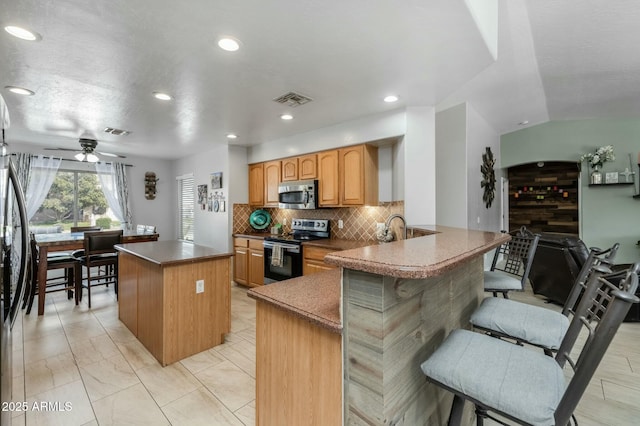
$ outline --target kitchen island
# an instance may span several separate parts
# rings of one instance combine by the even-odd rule
[[[218,251],[212,248],[181,241],[159,241],[152,242],[116,245],[119,252],[118,291],[119,318],[163,366],[167,365],[220,344],[224,341],[224,335],[230,331],[230,261],[232,254]]]
[[[257,332],[257,349],[262,348],[257,356],[256,393],[256,424],[260,426],[282,424],[294,424],[304,418],[304,424],[330,425],[349,424],[445,424],[451,402],[451,395],[427,383],[420,369],[420,363],[426,359],[454,328],[469,328],[468,319],[483,297],[483,254],[511,238],[506,234],[476,231],[438,226],[413,227],[421,231],[413,235],[427,235],[407,240],[352,249],[328,254],[324,260],[342,269],[294,279],[251,290],[248,295],[257,299],[257,311],[264,314],[264,328]],[[309,334],[314,328],[325,333],[342,334],[324,345],[333,348],[332,352],[314,352],[317,348],[306,346],[308,352],[298,351],[295,357],[285,358],[277,353],[281,347],[295,348],[304,334]],[[306,322],[306,333],[279,333],[279,347],[270,347],[265,338],[279,332],[269,324],[269,316],[277,317],[285,315]],[[288,403],[285,407],[296,407],[296,414],[271,403],[270,394],[287,391],[292,384],[318,392]],[[297,372],[311,370],[316,378],[341,380],[340,408],[336,408],[337,391],[324,392],[314,379],[296,376]],[[315,414],[319,405],[333,412],[334,417],[321,424]],[[278,371],[288,373],[278,386],[263,381]],[[341,370],[336,372],[336,342],[340,340]],[[314,283],[320,287],[310,294],[310,286]],[[320,357],[327,360],[326,364],[313,361]],[[327,321],[336,326],[327,328]],[[325,307],[317,311],[316,305]]]

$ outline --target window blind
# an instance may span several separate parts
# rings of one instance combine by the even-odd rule
[[[193,241],[194,208],[195,202],[195,187],[193,175],[187,175],[178,177],[178,215],[179,221],[178,239],[189,241]]]

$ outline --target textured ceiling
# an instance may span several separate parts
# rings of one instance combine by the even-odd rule
[[[224,1],[112,0],[0,0],[0,25],[24,25],[41,33],[44,39],[31,43],[0,33],[0,86],[23,86],[35,91],[36,96],[20,97],[1,89],[11,113],[12,127],[6,132],[9,143],[27,142],[49,147],[77,148],[79,137],[95,137],[100,141],[98,150],[160,158],[177,158],[206,150],[213,144],[227,143],[226,133],[238,133],[236,144],[254,145],[392,109],[433,104],[440,110],[467,100],[500,134],[517,129],[517,122],[528,120],[532,125],[552,119],[589,118],[604,116],[638,116],[638,55],[633,55],[639,31],[632,27],[640,10],[633,1],[523,0],[500,0],[498,59],[494,62],[462,0],[367,1],[257,0]],[[271,101],[290,90],[314,98],[311,103],[292,109]],[[220,35],[232,35],[242,42],[240,51],[233,53],[221,51],[215,44]],[[117,137],[102,132],[106,126],[132,131],[129,136]],[[150,96],[155,91],[166,91],[176,98],[164,104]],[[397,104],[385,104],[380,99],[391,92],[401,96]],[[278,118],[282,112],[293,112],[294,120],[285,123]]]

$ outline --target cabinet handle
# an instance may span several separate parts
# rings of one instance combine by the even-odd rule
[[[246,251],[236,250],[236,253],[241,254],[246,254]]]
[[[251,255],[254,256],[258,257],[262,257],[264,256],[260,253],[253,253],[252,251]]]

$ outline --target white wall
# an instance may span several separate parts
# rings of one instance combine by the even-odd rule
[[[259,145],[253,146],[248,149],[248,163],[254,163],[319,151],[400,136],[406,132],[405,110],[399,109],[383,113],[372,115],[333,126],[327,127],[281,139],[266,142]]]
[[[500,185],[503,174],[500,165],[500,136],[474,108],[471,104],[467,103],[467,161],[468,181],[467,185],[468,191],[468,228],[482,230],[498,232],[501,228],[500,217],[502,213],[501,202],[501,189]],[[484,189],[480,187],[482,176],[480,168],[482,163],[482,154],[486,152],[486,147],[490,147],[495,160],[494,168],[496,179],[496,190],[494,200],[490,208],[486,208],[482,198]]]
[[[435,208],[436,200],[435,121],[435,107],[408,107],[406,111],[406,131],[402,143],[404,158],[404,181],[405,217],[408,224],[436,224],[436,212]]]
[[[466,104],[461,104],[436,114],[436,159],[437,163],[436,172],[436,224],[462,228],[467,228],[468,206],[467,153],[467,111]]]

